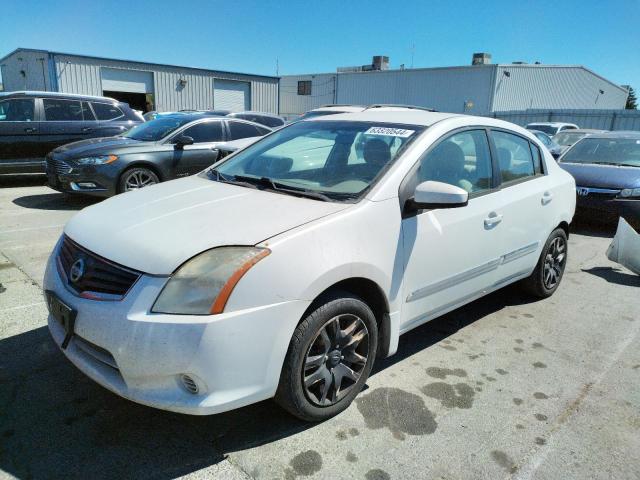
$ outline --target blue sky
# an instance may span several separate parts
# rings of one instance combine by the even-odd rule
[[[195,0],[169,1],[3,0],[3,21],[0,30],[0,57],[20,46],[66,52],[273,75],[279,62],[279,74],[329,72],[340,66],[366,64],[376,54],[389,55],[392,68],[413,63],[417,67],[468,65],[474,51],[492,52],[494,62],[522,61],[555,64],[582,64],[618,84],[630,84],[640,91],[640,0],[582,1],[438,1],[289,1]]]

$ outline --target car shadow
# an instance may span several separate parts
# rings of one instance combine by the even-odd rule
[[[207,416],[190,416],[172,413],[141,406],[116,396],[87,378],[68,362],[50,338],[46,327],[41,327],[0,341],[0,469],[18,478],[175,478],[221,462],[229,453],[270,443],[314,427],[287,414],[270,400],[219,415]],[[427,348],[486,315],[500,310],[509,305],[523,304],[532,301],[512,288],[508,287],[424,325],[401,337],[398,353],[392,357],[377,362],[372,376]]]
[[[83,195],[67,195],[60,193],[50,193],[46,194],[28,195],[13,199],[13,203],[18,206],[31,209],[48,210],[79,210],[85,207],[96,203],[102,200],[101,198],[92,197]]]
[[[609,267],[594,267],[587,269],[582,269],[582,271],[599,277],[610,283],[625,286],[640,286],[640,276],[630,273],[625,272],[617,268]]]

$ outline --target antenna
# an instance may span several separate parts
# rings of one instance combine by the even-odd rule
[[[414,62],[415,46],[415,42],[413,42],[411,48],[411,68],[415,67],[414,66]]]
[[[279,76],[279,60],[280,59],[276,58],[276,76]]]

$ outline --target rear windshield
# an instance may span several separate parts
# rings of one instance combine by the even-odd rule
[[[416,138],[425,128],[419,126],[382,123],[322,120],[324,121],[298,122],[275,132],[219,164],[215,166],[215,178],[234,179],[238,176],[261,180],[263,184],[269,180],[288,187],[322,194],[329,198],[342,199],[357,198],[374,183],[377,178],[399,157],[408,144]]]
[[[190,117],[176,116],[163,116],[138,125],[122,135],[122,136],[133,139],[143,141],[159,141],[177,129],[194,120]]]
[[[640,139],[619,138],[584,138],[578,142],[561,158],[561,162],[568,163],[607,164],[611,165],[640,167]]]

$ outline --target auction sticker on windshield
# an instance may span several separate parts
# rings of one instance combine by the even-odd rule
[[[398,128],[380,127],[371,127],[363,134],[374,135],[394,136],[399,137],[406,138],[412,135],[416,131],[412,130]]]

